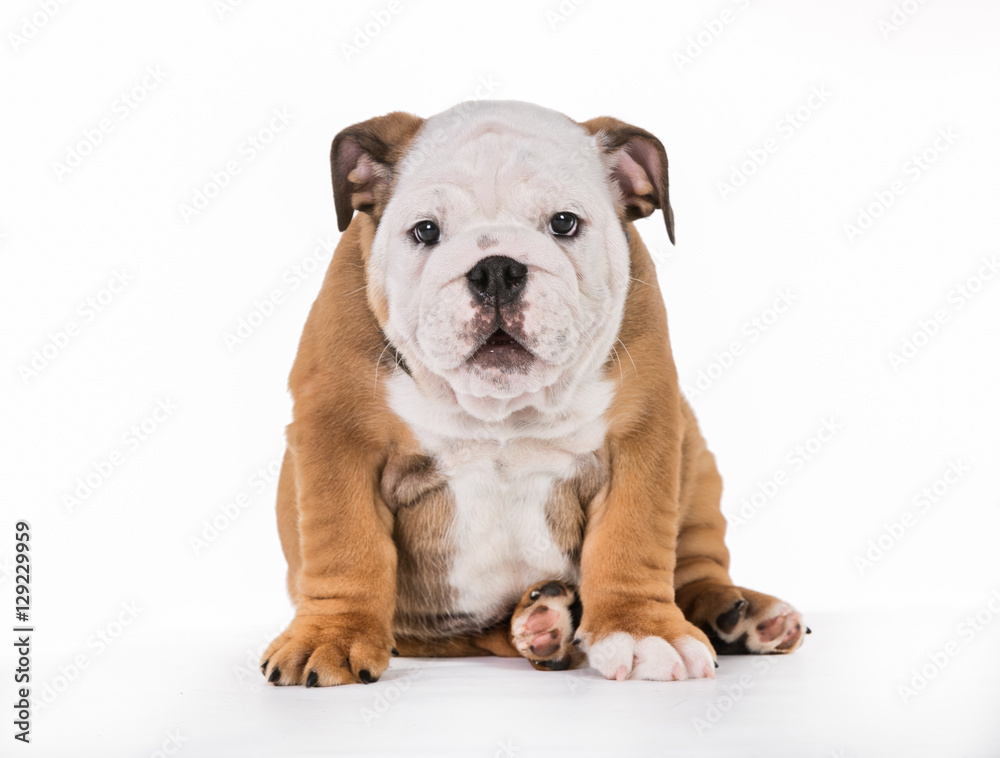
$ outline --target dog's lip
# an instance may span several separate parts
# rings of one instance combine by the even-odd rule
[[[484,347],[500,347],[514,345],[521,345],[514,337],[510,335],[500,327],[487,338],[483,344]]]
[[[469,358],[469,362],[491,367],[499,367],[505,364],[511,364],[518,365],[530,363],[535,356],[513,336],[501,328],[498,328],[485,339]]]

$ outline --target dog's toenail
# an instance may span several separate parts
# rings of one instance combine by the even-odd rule
[[[811,634],[812,632],[810,628],[808,627],[806,627],[805,632],[807,634]]]
[[[261,665],[260,669],[262,674],[266,674],[266,669],[269,662],[269,659],[264,661]]]
[[[317,686],[318,682],[318,676],[317,671],[313,670],[308,673],[307,679],[305,683],[305,687],[309,688]]]
[[[391,654],[396,657],[400,655],[398,650],[394,647],[391,650]]]
[[[278,681],[281,676],[280,670],[277,666],[273,670],[268,680],[270,684]]]
[[[560,671],[568,669],[572,661],[571,657],[567,657],[559,659],[532,661],[533,663],[542,668],[553,671]]]
[[[719,668],[719,664],[717,661],[713,661],[714,665],[714,666],[717,670]]]
[[[369,671],[364,669],[359,671],[359,677],[364,684],[368,684],[373,681]]]

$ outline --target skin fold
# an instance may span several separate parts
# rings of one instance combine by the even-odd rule
[[[335,138],[331,157],[336,211],[343,234],[304,329],[289,383],[294,403],[278,490],[277,519],[296,616],[262,656],[262,672],[272,684],[322,686],[378,680],[394,652],[410,656],[524,656],[540,671],[590,665],[609,678],[675,679],[713,677],[717,653],[787,653],[800,646],[805,630],[797,611],[774,597],[734,586],[730,578],[719,474],[687,401],[681,396],[654,264],[633,222],[660,209],[673,240],[673,217],[668,198],[666,154],[658,139],[644,130],[607,117],[561,127],[596,146],[592,161],[604,168],[611,232],[624,238],[628,282],[609,332],[613,348],[598,355],[589,381],[607,395],[599,425],[604,431],[592,442],[575,433],[554,442],[522,436],[492,449],[489,439],[477,441],[503,487],[505,467],[540,466],[551,458],[554,474],[532,490],[530,475],[509,476],[510,486],[538,496],[540,532],[536,564],[553,566],[554,576],[510,563],[525,578],[517,593],[470,613],[466,591],[456,585],[461,534],[455,533],[465,485],[456,456],[479,454],[472,444],[437,445],[402,406],[407,391],[447,396],[447,387],[404,340],[395,341],[393,291],[384,274],[386,256],[376,239],[380,223],[393,224],[394,193],[427,145],[437,134],[415,115],[395,113],[348,127]],[[489,255],[504,245],[481,233],[474,256]],[[471,106],[464,117],[473,124],[480,113]]]

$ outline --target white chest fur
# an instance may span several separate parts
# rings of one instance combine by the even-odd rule
[[[556,482],[574,477],[580,457],[601,447],[606,429],[603,417],[613,395],[613,385],[596,376],[578,386],[571,409],[555,417],[546,418],[522,412],[502,422],[471,421],[459,408],[424,397],[410,377],[398,372],[389,382],[389,405],[411,427],[427,454],[433,456],[454,495],[455,515],[448,536],[453,551],[449,581],[456,597],[454,611],[487,621],[495,620],[511,608],[532,583],[550,578],[578,582],[578,565],[555,544],[545,515]]]
[[[536,469],[530,471],[503,463],[504,456],[501,452],[496,459],[482,458],[449,472],[449,482],[455,500],[455,516],[451,537],[456,550],[449,579],[456,592],[456,610],[481,618],[493,618],[511,607],[531,584],[544,579],[560,579],[577,583],[577,570],[570,559],[562,554],[550,535],[545,512],[557,476],[553,472]]]

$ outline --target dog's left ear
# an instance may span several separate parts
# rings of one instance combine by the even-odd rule
[[[395,166],[405,154],[412,139],[424,123],[424,119],[405,112],[394,112],[350,126],[336,135],[331,148],[331,166],[335,204],[339,230],[343,233],[348,227],[355,210],[368,213],[377,223],[390,197],[395,178]]]
[[[675,243],[673,214],[668,195],[668,162],[665,149],[660,141],[649,132],[611,117],[599,117],[580,124],[591,134],[595,136],[599,145],[611,159],[611,177],[620,190],[626,218],[632,220],[648,216],[658,208],[662,210],[670,242]]]

